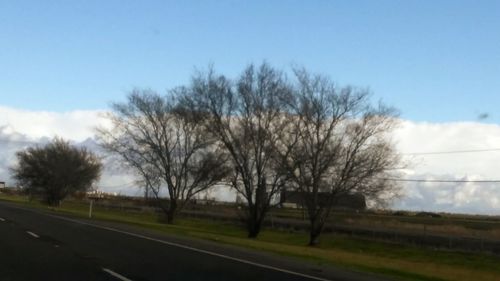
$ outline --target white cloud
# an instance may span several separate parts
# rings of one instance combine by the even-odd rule
[[[399,129],[395,131],[394,137],[397,142],[397,148],[403,153],[409,153],[466,150],[483,149],[493,148],[500,149],[500,126],[495,124],[489,124],[469,122],[451,123],[416,123],[408,121],[404,121]],[[499,170],[495,165],[500,158],[500,151],[494,152],[483,152],[452,154],[405,156],[413,163],[411,167],[415,172],[427,174],[435,174],[439,175],[449,173],[464,176],[475,176],[494,177],[498,174]]]
[[[14,165],[16,151],[36,142],[45,141],[56,135],[95,148],[92,140],[83,141],[94,136],[93,128],[99,125],[107,125],[106,121],[99,116],[105,111],[74,111],[62,113],[19,110],[0,106],[0,181],[8,177],[8,166]],[[441,123],[433,123],[402,121],[400,126],[394,133],[393,138],[399,151],[404,153],[446,151],[493,148],[500,148],[500,125],[471,122]],[[500,184],[492,183],[432,183],[410,182],[403,184],[405,195],[402,199],[394,203],[393,208],[403,209],[471,213],[500,214]],[[478,152],[474,153],[404,156],[410,162],[410,166],[404,172],[406,177],[414,179],[465,180],[500,179],[500,168],[497,164],[500,159],[500,151],[496,152]],[[106,191],[139,196],[142,192],[134,186],[134,176],[112,165],[113,161],[108,161],[100,183]],[[223,189],[216,189],[212,194],[223,200],[230,200],[236,196]]]
[[[41,111],[29,111],[0,106],[0,126],[4,126],[4,132],[10,131],[23,134],[32,139],[38,139],[43,137],[47,137],[51,138],[57,136],[78,141],[82,141],[87,138],[93,136],[93,128],[99,125],[103,125],[107,123],[101,116],[105,111],[73,111],[60,113]]]
[[[500,126],[495,124],[488,124],[472,122],[438,123],[417,123],[409,121],[403,121],[399,129],[394,132],[394,140],[399,151],[403,153],[435,152],[448,151],[486,149],[500,149]],[[500,211],[500,183],[431,183],[411,182],[404,183],[405,197],[394,205],[394,208],[418,210],[430,210],[434,211],[493,214],[499,215]],[[405,173],[408,178],[416,179],[451,180],[499,180],[500,168],[497,164],[500,159],[500,151],[426,155],[405,155],[404,159],[410,162],[409,168]]]

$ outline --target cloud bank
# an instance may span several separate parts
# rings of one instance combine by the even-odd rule
[[[404,172],[406,178],[426,180],[456,180],[461,181],[500,180],[500,168],[497,164],[500,159],[500,151],[489,151],[462,153],[416,155],[411,153],[460,151],[467,150],[500,149],[500,126],[496,124],[489,124],[474,122],[433,123],[403,121],[400,127],[394,133],[393,138],[399,151],[403,154],[403,159],[409,162],[409,167]],[[500,215],[500,183],[476,183],[472,182],[462,183],[404,182],[405,197],[394,204],[393,208],[402,209],[468,213],[474,213]]]
[[[500,159],[500,151],[449,154],[415,155],[410,153],[487,149],[500,149],[500,125],[475,122],[429,123],[403,120],[392,136],[397,149],[403,154],[403,159],[408,163],[408,167],[402,171],[404,178],[430,180],[500,180],[500,168],[497,164]],[[102,117],[103,111],[74,111],[62,113],[19,110],[0,106],[0,181],[5,180],[10,181],[8,167],[15,164],[15,151],[37,143],[43,143],[56,136],[72,140],[76,144],[89,147],[89,148],[103,154],[93,139],[95,126],[106,126],[107,122]],[[393,203],[392,208],[397,209],[500,215],[500,183],[447,183],[403,182],[404,197]],[[138,196],[141,192],[135,185],[133,175],[117,164],[116,159],[108,158],[104,159],[106,168],[98,185],[105,191]],[[221,190],[215,190],[214,195],[225,200],[234,200],[234,194]]]
[[[16,133],[24,135],[29,139],[51,138],[57,136],[76,141],[82,141],[94,135],[93,130],[96,126],[108,124],[102,115],[105,111],[73,111],[60,113],[54,112],[21,110],[0,106],[0,126],[2,126],[5,133]]]

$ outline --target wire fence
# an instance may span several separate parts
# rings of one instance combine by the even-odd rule
[[[365,239],[404,244],[430,248],[472,252],[487,252],[500,256],[500,239],[493,238],[489,235],[485,235],[489,231],[474,231],[472,235],[466,235],[458,233],[436,233],[436,223],[429,218],[414,225],[412,229],[386,227],[376,223],[372,225],[365,223],[357,226],[356,221],[351,223],[339,222],[332,219],[325,224],[323,232],[350,236]],[[243,226],[243,210],[237,210],[234,206],[197,206],[184,210],[180,213],[182,217],[204,219]],[[278,230],[305,234],[309,229],[309,222],[302,210],[293,210],[293,216],[285,215],[280,211],[270,212],[263,222],[264,227]],[[152,205],[117,204],[116,202],[97,201],[95,206],[103,208],[125,211],[142,212],[161,213],[160,209]],[[366,216],[366,214],[351,213],[352,216]],[[453,226],[453,221],[448,223]],[[349,215],[348,211],[343,215]],[[500,222],[494,224],[500,226]]]

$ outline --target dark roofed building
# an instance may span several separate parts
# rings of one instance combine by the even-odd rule
[[[335,198],[333,209],[338,209],[364,210],[367,208],[365,196],[359,193],[355,193],[351,194],[347,194],[339,195]],[[303,208],[305,204],[301,193],[297,191],[285,191],[280,192],[280,204],[282,207],[291,206]],[[326,205],[330,194],[321,192],[317,195],[319,196],[320,204]]]

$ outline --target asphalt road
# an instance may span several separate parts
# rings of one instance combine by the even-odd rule
[[[0,201],[0,280],[6,281],[53,280],[131,280],[135,281],[174,280],[270,280],[274,281],[285,280],[381,280],[374,276],[356,273],[302,262],[268,254],[264,254],[234,247],[207,242],[176,238],[147,232],[121,225],[70,218],[47,212],[20,207],[14,204]]]

